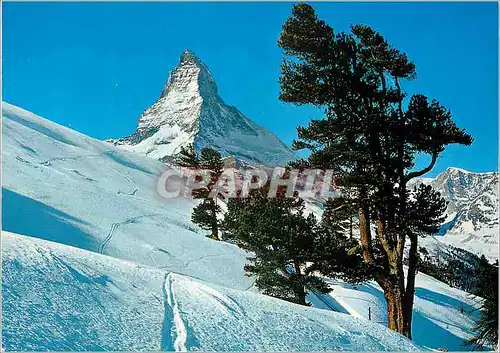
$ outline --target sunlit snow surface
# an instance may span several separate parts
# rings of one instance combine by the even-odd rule
[[[108,144],[92,139],[20,109],[4,103],[3,108],[3,230],[45,239],[156,267],[164,267],[174,271],[194,276],[210,282],[241,289],[247,288],[253,283],[244,273],[243,268],[246,254],[234,245],[215,242],[203,236],[205,232],[196,227],[189,219],[194,203],[184,198],[165,200],[158,195],[156,186],[159,176],[164,170],[163,163],[119,150]]]
[[[463,346],[463,341],[473,336],[472,328],[479,317],[478,305],[480,300],[467,293],[449,286],[429,276],[421,273],[417,275],[413,316],[413,340],[420,345],[433,349],[446,348],[451,351],[457,351],[470,350],[470,347]],[[383,290],[373,281],[367,283],[355,285],[334,281],[330,281],[334,290],[329,294],[337,302],[352,316],[368,318],[370,314],[373,321],[386,325],[386,305]]]
[[[3,103],[3,138],[2,246],[2,347],[7,350],[299,350],[414,350],[418,346],[380,325],[354,316],[366,317],[366,300],[374,300],[373,321],[383,317],[384,305],[380,291],[368,284],[355,290],[341,289],[347,285],[332,283],[335,289],[330,296],[309,296],[315,306],[329,310],[302,307],[254,293],[253,279],[245,276],[243,268],[247,254],[231,244],[209,240],[190,220],[193,203],[187,199],[165,200],[157,196],[156,185],[159,174],[166,168],[160,162],[116,149],[108,144],[90,138],[11,105]],[[462,301],[470,306],[463,293],[419,274],[417,284],[428,292],[417,292],[416,310],[419,314],[414,325],[415,343],[424,347],[459,349],[459,341],[469,337],[473,319],[459,312]],[[452,340],[439,340],[440,335],[449,334],[455,336]]]
[[[382,326],[346,315],[324,310],[303,307],[258,294],[230,289],[202,282],[186,277],[66,246],[4,232],[3,275],[3,345],[8,350],[208,350],[224,351],[247,350],[269,351],[286,350],[418,350],[417,346],[403,337],[388,330]]]

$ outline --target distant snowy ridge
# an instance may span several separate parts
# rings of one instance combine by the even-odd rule
[[[437,238],[443,242],[472,252],[479,255],[483,254],[492,261],[498,258],[499,230],[499,195],[498,172],[476,173],[453,167],[449,167],[435,178],[429,178],[415,179],[409,187],[423,183],[430,185],[439,192],[444,199],[449,202],[446,212],[446,219]]]
[[[181,55],[178,66],[170,73],[167,82],[158,100],[140,116],[136,132],[129,137],[107,140],[118,147],[157,159],[164,160],[178,153],[183,145],[193,144],[198,151],[206,145],[216,149],[226,156],[233,156],[244,161],[256,164],[273,165],[283,165],[296,158],[292,151],[286,146],[270,131],[256,124],[246,117],[235,107],[226,105],[219,96],[217,86],[207,66],[193,53],[187,50]]]

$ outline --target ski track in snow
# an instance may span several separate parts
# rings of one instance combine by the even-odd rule
[[[188,261],[184,264],[184,268],[186,268],[193,264],[194,263],[201,261],[205,259],[219,257],[223,257],[228,255],[226,254],[210,254],[202,256],[201,256],[195,259],[190,260]]]
[[[118,191],[118,194],[122,194],[130,196],[135,196],[139,190],[139,189],[135,183],[134,183],[132,179],[126,176],[123,176],[130,182],[133,187],[134,188],[132,192],[128,193],[122,192],[123,191]]]
[[[173,282],[171,272],[165,275],[163,287],[163,291],[165,307],[164,329],[163,336],[162,349],[171,350],[178,352],[183,352],[187,351],[186,344],[188,336],[186,327],[180,313],[173,289]],[[170,322],[173,326],[172,328],[168,323]]]
[[[117,152],[113,150],[108,150],[98,154],[89,154],[70,156],[55,157],[40,162],[38,163],[44,166],[51,166],[51,162],[58,161],[77,160],[82,158],[95,157],[99,157],[109,155],[113,155]],[[132,185],[133,191],[129,192],[118,191],[117,194],[131,196],[135,196],[139,192],[139,188],[131,178],[122,173],[108,165],[105,165],[110,169],[122,177],[123,177]],[[18,155],[16,158],[21,161],[29,163],[20,157]],[[135,198],[139,200],[149,201],[140,198]]]
[[[125,220],[126,221],[112,223],[112,224],[107,235],[102,242],[98,245],[98,253],[103,254],[106,247],[108,245],[112,238],[116,229],[122,225],[133,223],[137,220],[144,217],[152,217],[157,216],[163,214],[152,214],[150,215],[143,215],[130,218]],[[98,154],[89,154],[70,156],[55,157],[38,163],[46,167],[51,166],[51,162],[57,161],[76,160],[83,158],[104,156],[108,154],[115,154],[117,151],[105,151]],[[115,169],[110,166],[107,167],[112,170],[119,175],[127,180],[132,186],[133,190],[130,192],[124,192],[119,190],[117,194],[129,196],[133,197],[138,200],[144,201],[153,204],[149,201],[135,196],[139,192],[139,188],[131,178],[122,173]],[[20,160],[22,158],[16,157]]]
[[[98,253],[103,254],[106,247],[109,243],[113,237],[114,233],[118,227],[124,225],[134,223],[138,220],[142,218],[145,218],[159,216],[164,215],[161,213],[155,213],[153,214],[147,214],[129,218],[121,222],[117,222],[113,223],[112,224],[109,231],[107,235],[101,243],[99,244],[98,249]]]
[[[124,192],[119,190],[116,194],[123,195],[129,197],[138,201],[144,202],[151,205],[162,208],[164,206],[156,202],[153,202],[147,199],[143,198],[137,196],[137,194],[140,190],[136,183],[129,177],[123,173],[122,173],[115,169],[110,166],[107,167],[109,168],[122,177],[124,177],[131,185],[133,189],[131,192]],[[112,151],[108,154],[116,154],[116,151]]]
[[[109,231],[105,239],[99,244],[98,248],[98,252],[101,254],[103,254],[105,248],[107,244],[108,244],[112,237],[114,232],[118,225],[118,223],[113,223],[111,226]]]
[[[77,160],[82,158],[91,157],[99,157],[105,154],[105,151],[104,153],[96,154],[91,154],[81,155],[71,156],[55,157],[38,163],[45,166],[50,166],[52,161],[60,161],[73,160]]]
[[[203,286],[198,289],[205,294],[210,296],[212,298],[223,307],[226,311],[230,312],[233,316],[238,317],[245,318],[245,311],[241,305],[228,295],[217,291],[207,286]]]
[[[109,168],[122,177],[124,177],[131,185],[133,189],[133,191],[131,192],[123,192],[119,190],[119,191],[116,193],[120,195],[135,196],[139,191],[139,189],[135,182],[128,176],[123,173],[122,173],[115,169],[110,166],[108,166]],[[114,154],[115,151],[112,152],[114,153],[110,153],[110,154]]]

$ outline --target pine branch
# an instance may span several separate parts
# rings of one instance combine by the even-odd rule
[[[406,175],[405,180],[406,183],[410,180],[416,177],[419,177],[423,175],[432,170],[437,160],[438,154],[439,153],[433,153],[431,162],[430,163],[427,167],[419,171],[412,172]]]

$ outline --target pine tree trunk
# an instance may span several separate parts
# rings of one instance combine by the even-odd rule
[[[412,337],[411,331],[412,327],[412,317],[414,300],[415,284],[415,280],[417,269],[418,262],[417,243],[417,237],[410,237],[409,261],[408,270],[406,289],[404,297],[404,330],[403,334],[411,339]]]
[[[303,286],[301,286],[298,289],[296,294],[299,300],[299,304],[306,306],[308,306],[306,299],[307,294]]]
[[[405,319],[404,309],[405,299],[405,278],[403,269],[402,252],[399,252],[397,247],[390,244],[384,236],[384,227],[383,222],[379,219],[377,223],[377,236],[382,245],[383,250],[388,263],[388,267],[384,273],[379,273],[376,279],[383,290],[387,306],[387,310],[388,328],[404,335]],[[374,258],[371,240],[371,236],[369,212],[366,207],[361,207],[358,214],[359,215],[360,237],[364,262],[369,265],[374,264]]]
[[[399,284],[399,280],[395,280],[396,283],[392,283],[388,281],[383,285],[384,295],[386,300],[387,306],[387,318],[388,322],[387,324],[388,328],[402,334],[404,333],[404,313],[403,308],[404,296],[402,292]]]
[[[358,214],[360,233],[361,244],[362,250],[363,259],[366,264],[371,264],[374,262],[372,250],[371,237],[370,222],[369,213],[367,209],[363,207],[361,207]]]
[[[296,281],[296,283],[294,286],[294,291],[297,298],[299,304],[307,306],[308,304],[306,301],[307,292],[306,292],[305,288],[301,283],[301,281]],[[297,277],[295,278],[299,278],[303,276],[302,275],[300,267],[296,261],[294,264],[295,274],[293,275]]]
[[[214,201],[212,200],[211,208],[212,228],[211,238],[215,240],[219,240],[218,233],[217,215],[216,212],[216,205]]]

